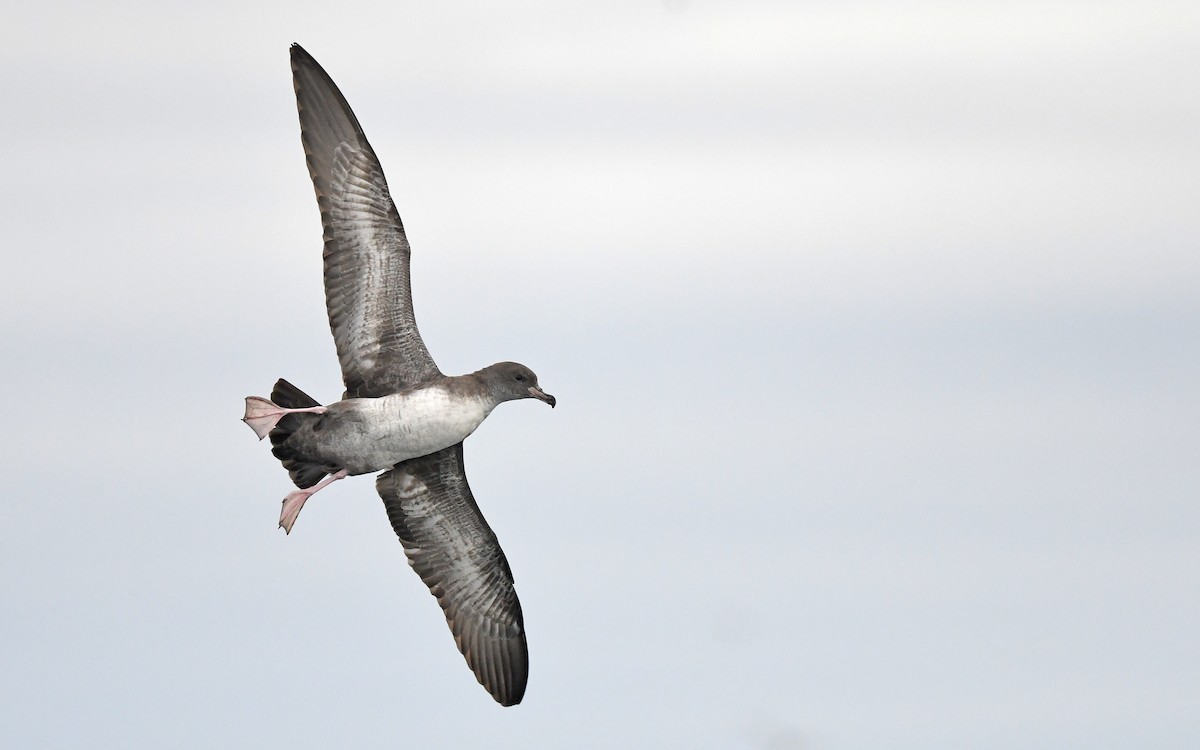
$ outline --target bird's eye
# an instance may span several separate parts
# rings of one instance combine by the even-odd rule
[[[523,382],[526,380],[526,376],[523,374],[518,374],[515,376],[515,380],[519,382]]]

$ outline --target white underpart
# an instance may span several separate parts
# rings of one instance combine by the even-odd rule
[[[461,442],[478,427],[495,406],[488,399],[453,397],[445,388],[434,386],[413,392],[374,399],[355,400],[366,418],[353,433],[344,436],[346,440],[338,446],[347,459],[346,465],[368,467],[372,470],[389,467],[404,460],[430,454]]]
[[[385,439],[394,438],[402,439],[418,452],[413,455],[425,455],[460,442],[473,432],[491,412],[491,406],[483,399],[469,399],[453,398],[444,388],[432,387],[408,394],[380,399],[382,408],[393,418],[384,420]]]

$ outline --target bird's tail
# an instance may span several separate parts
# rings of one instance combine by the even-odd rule
[[[280,379],[274,389],[270,400],[256,396],[245,397],[245,413],[243,420],[256,434],[260,440],[266,437],[274,431],[279,423],[288,420],[292,412],[299,410],[308,411],[314,408],[320,409],[319,403],[285,380]],[[296,420],[290,420],[293,424],[287,430],[289,434],[295,429]]]
[[[268,433],[273,447],[272,452],[281,462],[295,484],[302,489],[313,486],[330,472],[330,468],[322,464],[307,461],[289,443],[289,438],[303,425],[305,420],[316,418],[312,413],[293,413],[277,418]],[[271,402],[286,409],[302,409],[320,406],[317,401],[283,378],[277,381],[271,394]]]
[[[318,406],[320,403],[286,380],[281,378],[277,381],[271,394],[271,401],[284,408],[304,408]]]

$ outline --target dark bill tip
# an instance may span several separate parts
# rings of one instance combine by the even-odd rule
[[[546,393],[537,387],[531,387],[528,389],[531,396],[548,404],[553,408],[555,407],[556,403],[555,397]]]

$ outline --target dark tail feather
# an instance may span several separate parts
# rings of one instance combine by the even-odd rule
[[[321,464],[308,462],[288,443],[290,437],[308,420],[318,419],[320,415],[310,414],[290,414],[281,418],[269,435],[273,446],[272,453],[279,459],[297,487],[304,489],[315,485],[327,474],[335,470]],[[284,408],[304,408],[321,405],[317,401],[286,380],[281,378],[276,383],[271,395],[271,401]]]
[[[315,485],[328,474],[333,472],[327,467],[317,464],[304,462],[294,457],[288,452],[279,450],[285,446],[276,446],[272,451],[280,460],[293,482],[298,488],[306,489]],[[284,457],[284,453],[289,457]]]
[[[271,395],[271,401],[284,408],[304,408],[321,405],[317,401],[286,380],[281,378],[276,383]]]

